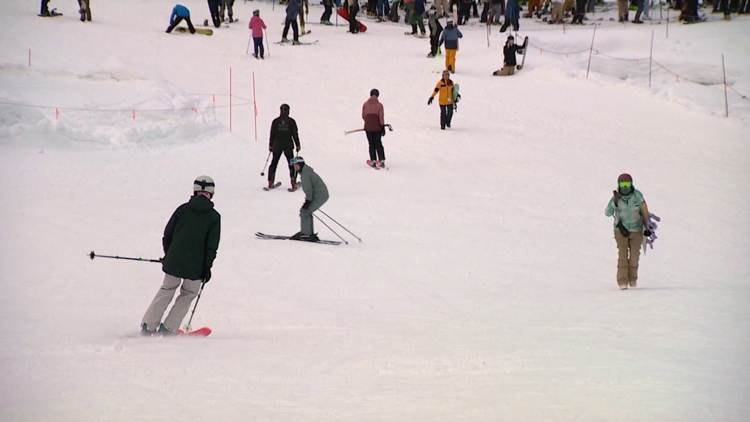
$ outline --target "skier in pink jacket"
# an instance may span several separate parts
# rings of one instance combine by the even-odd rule
[[[263,39],[264,33],[263,31],[267,28],[265,23],[259,15],[260,11],[256,9],[253,12],[253,16],[250,21],[248,26],[252,31],[252,36],[254,44],[254,52],[253,56],[257,58],[264,59],[264,52]]]

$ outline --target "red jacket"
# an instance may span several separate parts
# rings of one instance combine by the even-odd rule
[[[372,96],[363,104],[362,111],[362,118],[364,121],[364,130],[370,132],[380,132],[385,124],[384,121],[384,109],[382,104],[378,101],[378,97]]]

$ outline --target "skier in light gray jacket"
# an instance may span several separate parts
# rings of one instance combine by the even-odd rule
[[[314,242],[320,240],[314,232],[313,223],[313,212],[320,208],[329,199],[329,195],[327,187],[319,175],[314,172],[314,169],[306,165],[304,160],[300,155],[289,160],[301,178],[302,187],[305,194],[305,201],[300,210],[301,227],[301,231],[292,236],[292,239],[310,241]]]

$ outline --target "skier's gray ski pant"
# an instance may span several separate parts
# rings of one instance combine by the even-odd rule
[[[146,322],[148,330],[156,330],[159,326],[161,319],[173,297],[178,287],[180,287],[180,293],[165,320],[164,321],[164,327],[173,332],[177,331],[189,309],[191,303],[199,291],[202,280],[197,280],[181,279],[165,273],[163,284],[157,293],[147,310],[143,318],[142,324]]]

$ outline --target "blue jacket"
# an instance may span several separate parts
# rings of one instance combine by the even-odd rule
[[[188,8],[182,5],[178,4],[172,9],[172,14],[170,18],[170,24],[174,24],[174,23],[177,18],[177,17],[188,18],[190,17],[190,13]]]
[[[445,49],[458,49],[458,39],[462,38],[462,34],[458,28],[454,25],[448,24],[440,35],[440,40],[439,45],[445,44]]]
[[[290,0],[290,1],[286,8],[286,20],[296,20],[299,14],[302,13],[302,6],[299,0]]]

